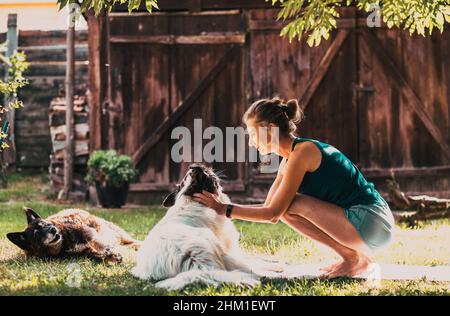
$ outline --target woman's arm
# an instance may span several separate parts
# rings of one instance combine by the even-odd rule
[[[283,172],[285,165],[285,160],[284,158],[280,164],[278,172],[276,178],[270,188],[267,196],[265,201],[263,205],[266,206],[268,206],[273,197],[274,194],[278,189],[282,179]]]
[[[273,196],[268,203],[263,206],[253,206],[233,204],[232,218],[250,221],[260,222],[277,223],[279,219],[288,208],[294,197],[303,179],[304,175],[314,161],[311,150],[308,150],[308,146],[296,146],[290,155],[289,160],[286,164],[283,171],[283,175],[279,180],[278,188],[273,192]],[[194,194],[194,199],[203,204],[214,209],[220,214],[225,214],[226,210],[226,204],[221,203],[216,196],[204,190],[202,195],[198,193]]]
[[[284,167],[285,163],[285,159],[283,159],[281,163],[276,177],[270,188],[267,196],[264,203],[260,204],[245,204],[245,207],[251,208],[255,207],[259,207],[268,206],[274,194],[277,190],[281,182],[282,176],[282,171]],[[236,205],[238,204],[234,204],[232,205]]]

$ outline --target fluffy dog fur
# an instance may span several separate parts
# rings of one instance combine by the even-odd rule
[[[66,209],[43,220],[36,212],[29,208],[23,208],[26,214],[28,225],[26,229],[22,232],[8,233],[7,237],[10,241],[23,250],[27,256],[31,256],[43,258],[62,258],[70,256],[85,256],[97,260],[108,262],[122,262],[122,256],[119,251],[119,246],[123,245],[132,247],[137,250],[139,246],[139,242],[135,240],[121,228],[110,222],[96,216],[92,215],[86,211],[75,209]]]
[[[155,286],[172,290],[181,289],[191,283],[198,282],[216,286],[223,282],[251,286],[259,283],[259,277],[253,273],[238,244],[239,234],[231,220],[223,216],[218,215],[215,211],[193,200],[192,195],[203,190],[217,194],[222,202],[230,203],[228,196],[222,192],[219,179],[210,168],[197,164],[191,166],[176,191],[167,196],[162,205],[171,206],[162,220],[154,226],[146,238],[137,254],[137,264],[132,270],[132,274],[141,279],[146,279],[158,281]]]

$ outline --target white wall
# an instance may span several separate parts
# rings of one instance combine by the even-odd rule
[[[47,0],[0,0],[0,33],[6,32],[7,26],[7,17],[9,13],[18,13],[18,26],[19,30],[58,30],[67,29],[68,13],[67,7],[59,11],[55,0],[51,1]],[[80,15],[80,23],[76,25],[76,29],[87,29],[86,23],[83,17]]]

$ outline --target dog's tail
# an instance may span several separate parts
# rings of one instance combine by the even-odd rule
[[[199,283],[212,286],[217,287],[222,283],[234,284],[247,287],[253,287],[259,284],[259,277],[256,275],[236,270],[232,271],[218,270],[191,270],[182,272],[171,278],[160,281],[155,284],[156,287],[163,288],[169,290],[180,290],[189,284],[194,283]]]

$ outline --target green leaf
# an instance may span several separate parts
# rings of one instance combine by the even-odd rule
[[[450,23],[450,14],[447,15],[446,13],[445,18],[446,22],[449,23]]]
[[[436,16],[436,21],[439,25],[443,25],[444,23],[444,16],[442,12],[438,12]]]
[[[148,11],[148,12],[152,12],[152,8],[155,7],[156,9],[160,9],[159,8],[156,1],[154,0],[145,0],[146,2],[146,7]]]
[[[307,44],[311,47],[315,46],[314,45],[314,42],[315,40],[313,36],[311,35],[309,35],[307,40]]]
[[[68,1],[69,0],[57,0],[57,3],[59,3],[59,11],[60,11],[67,5]]]

